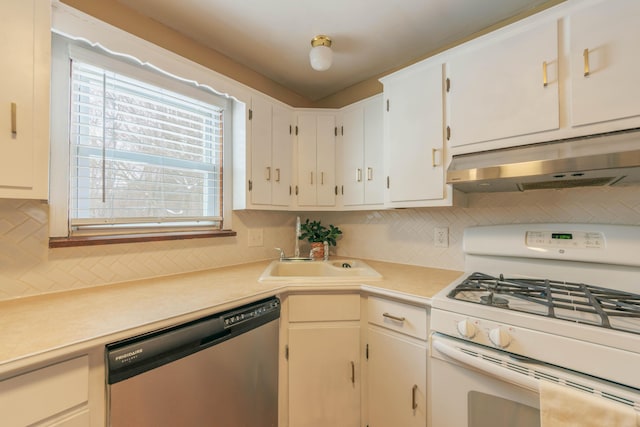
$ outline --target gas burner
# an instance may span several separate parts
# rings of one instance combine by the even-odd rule
[[[640,295],[627,292],[578,283],[565,282],[546,279],[516,278],[506,278],[502,275],[496,277],[476,272],[469,276],[448,294],[449,298],[505,309],[529,313],[543,316],[640,334]]]
[[[480,302],[485,305],[493,306],[503,308],[509,308],[509,301],[503,297],[494,296],[494,293],[489,293],[488,295],[484,295],[480,296]]]

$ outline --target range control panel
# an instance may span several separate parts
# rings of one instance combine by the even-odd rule
[[[562,248],[585,249],[605,249],[605,239],[603,234],[599,232],[591,232],[573,231],[569,232],[555,231],[526,231],[526,246],[536,248]]]
[[[243,310],[233,311],[224,315],[223,318],[225,328],[237,325],[241,323],[270,313],[279,309],[280,301],[277,299],[272,299],[259,305],[254,305],[247,307]]]

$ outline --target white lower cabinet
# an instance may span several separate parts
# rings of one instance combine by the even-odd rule
[[[286,385],[283,395],[285,411],[279,425],[291,427],[427,427],[427,343],[428,317],[427,308],[373,295],[363,297],[358,293],[306,293],[290,295],[286,298],[283,331],[288,355],[282,366],[286,371],[281,377]]]
[[[360,348],[360,296],[356,294],[303,294],[288,296],[289,317],[288,332],[288,424],[291,427],[359,427],[361,407]]]
[[[19,427],[34,424],[61,427],[84,427],[90,425],[89,409],[88,405],[89,397],[89,359],[87,355],[78,357],[0,381],[0,415],[2,427]]]
[[[375,297],[369,297],[367,318],[368,322],[367,332],[368,412],[368,427],[425,427],[427,423],[427,314],[426,308]]]

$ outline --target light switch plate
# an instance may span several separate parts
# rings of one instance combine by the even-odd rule
[[[248,229],[248,246],[251,247],[259,247],[263,246],[263,231],[262,227],[257,229]]]

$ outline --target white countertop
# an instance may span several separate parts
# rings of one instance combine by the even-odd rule
[[[299,284],[259,283],[258,279],[270,261],[253,263],[169,276],[0,302],[0,376],[44,360],[104,344],[144,332],[193,319],[268,296],[299,290],[349,290],[379,293],[426,305],[434,294],[460,276],[462,272],[373,261],[365,261],[383,276],[383,280],[368,283],[322,284]]]

